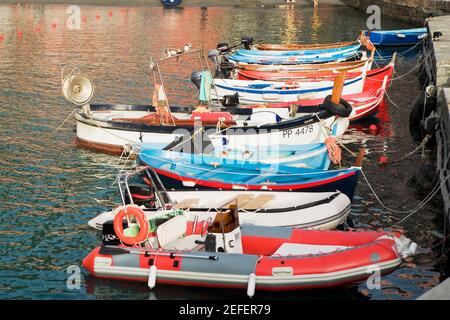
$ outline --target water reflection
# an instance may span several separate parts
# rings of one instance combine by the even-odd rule
[[[0,245],[3,254],[0,258],[0,298],[116,299],[125,298],[148,299],[149,294],[145,285],[99,280],[84,276],[81,290],[67,290],[67,266],[81,264],[81,260],[98,242],[96,233],[87,227],[86,222],[102,211],[110,209],[118,203],[119,197],[113,182],[122,165],[117,158],[76,148],[72,143],[74,124],[73,120],[54,135],[53,131],[74,108],[66,104],[60,93],[60,71],[64,65],[78,65],[95,83],[94,103],[150,103],[152,88],[149,75],[145,71],[150,56],[159,57],[163,49],[191,43],[196,47],[213,48],[219,42],[237,43],[242,36],[254,36],[255,40],[277,43],[285,41],[302,43],[353,40],[365,25],[365,16],[345,7],[307,8],[283,10],[221,8],[166,10],[159,8],[138,8],[82,7],[82,30],[69,31],[65,28],[66,6],[38,5],[0,5],[0,33],[6,37],[0,44],[0,137],[0,217],[5,223],[0,224]],[[389,151],[392,158],[398,158],[415,148],[407,130],[408,112],[390,106],[382,109],[372,121],[379,128],[376,135],[367,130],[371,123],[355,123],[349,137],[353,141],[346,146],[356,152],[362,143],[369,150],[364,170],[386,204],[398,208],[401,202],[412,206],[424,198],[407,184],[419,156],[381,170],[376,162],[380,154]],[[395,273],[386,277],[384,290],[367,292],[364,284],[341,290],[323,290],[311,292],[277,293],[258,293],[260,299],[288,299],[328,298],[359,299],[413,298],[435,282],[439,273],[433,270],[435,258],[440,253],[431,251],[417,256]],[[382,209],[371,194],[367,184],[360,180],[352,211],[357,226],[374,229],[390,226],[397,217]],[[163,67],[168,94],[173,104],[195,103],[195,87],[187,80],[199,61],[186,59],[180,63],[170,62]],[[431,248],[436,242],[435,231],[440,229],[440,203],[436,200],[402,226],[422,248]],[[158,286],[151,298],[208,298],[231,297],[246,298],[244,292]],[[406,107],[417,89],[413,74],[401,81],[394,82],[390,91],[392,99]],[[402,56],[397,63],[397,72],[402,75],[414,63]],[[409,26],[387,19],[382,22],[386,28],[400,28]],[[354,159],[347,154],[345,161],[351,165]]]

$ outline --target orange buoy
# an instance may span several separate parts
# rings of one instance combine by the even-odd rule
[[[51,26],[53,30],[54,29],[57,27],[57,23],[53,22]]]
[[[35,28],[35,32],[40,32],[41,30],[40,26],[36,26]]]
[[[98,20],[102,17],[100,15],[96,15],[96,19]]]
[[[369,131],[374,134],[376,134],[378,131],[378,127],[375,125],[373,124],[369,126]]]
[[[83,16],[82,19],[83,22],[86,22],[87,21],[87,17],[85,16]]]
[[[383,155],[379,157],[379,161],[378,161],[380,166],[384,166],[387,165],[387,164],[389,160],[387,156],[385,155]]]
[[[108,14],[109,17],[112,17],[113,15],[113,11],[109,11]]]

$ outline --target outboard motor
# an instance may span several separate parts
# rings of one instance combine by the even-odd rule
[[[231,74],[234,69],[234,64],[230,62],[221,62],[218,69],[219,69],[219,73],[221,77],[222,78],[229,79],[231,78]]]
[[[242,37],[241,40],[241,44],[243,44],[246,50],[251,50],[251,46],[253,43],[253,37]]]
[[[200,89],[202,76],[202,72],[199,71],[195,71],[191,73],[191,82],[196,86],[199,91]]]
[[[228,44],[229,43],[221,43],[217,44],[217,47],[216,47],[218,51],[222,54],[224,54],[230,51],[231,50]]]
[[[239,105],[239,97],[238,93],[233,94],[235,95],[224,95],[222,99],[220,101],[223,106],[223,107],[227,108],[236,107]]]
[[[119,245],[122,243],[121,242],[117,236],[114,229],[114,224],[113,220],[109,220],[111,221],[105,221],[102,226],[101,236],[100,234],[101,239],[100,239],[104,245]],[[128,224],[125,220],[122,225],[125,230],[128,226]]]
[[[138,183],[134,183],[129,185],[130,192],[133,199],[134,204],[140,206],[144,206],[149,209],[156,208],[156,197],[152,188],[145,184]],[[126,204],[131,204],[131,201],[129,197],[128,193],[125,193],[124,198]]]
[[[215,49],[208,51],[208,56],[209,60],[213,62],[216,66],[218,62],[218,56],[220,55],[220,51],[216,49]]]

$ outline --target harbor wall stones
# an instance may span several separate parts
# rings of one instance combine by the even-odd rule
[[[439,122],[436,132],[436,138],[438,145],[436,157],[437,161],[437,167],[441,184],[441,192],[444,203],[444,209],[447,216],[447,220],[450,224],[450,181],[446,179],[450,174],[450,164],[448,160],[450,156],[450,15],[447,15],[428,19],[427,24],[431,35],[439,32],[440,36],[432,41],[432,57],[425,62],[427,71],[429,77],[435,84],[437,88],[437,100],[436,111],[438,116]]]
[[[439,0],[435,1],[431,0],[340,0],[349,6],[357,9],[361,11],[366,12],[367,7],[371,5],[375,5],[379,6],[383,15],[394,18],[413,23],[423,23],[426,18],[430,15],[439,16],[447,14],[450,14],[450,1],[446,0]]]

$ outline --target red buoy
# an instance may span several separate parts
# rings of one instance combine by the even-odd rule
[[[387,165],[387,164],[389,160],[387,156],[385,155],[383,155],[379,157],[379,161],[378,161],[380,166],[384,166]]]
[[[112,17],[113,15],[113,11],[109,11],[108,14],[109,17]]]
[[[100,15],[96,15],[96,19],[98,20],[102,17]]]
[[[42,29],[38,26],[35,27],[35,32],[40,32],[41,30]]]
[[[57,23],[53,22],[51,26],[53,30],[54,29],[57,27]]]
[[[86,22],[87,21],[87,17],[85,16],[83,16],[82,19],[83,22]]]
[[[378,127],[376,125],[372,124],[371,126],[370,124],[369,130],[371,133],[376,134],[378,131]]]
[[[120,10],[123,14],[124,13],[126,12],[126,8],[120,8]]]
[[[20,31],[17,31],[17,35],[19,39],[21,39],[23,34],[22,31],[18,30]]]
[[[1,43],[4,39],[4,37],[1,33],[0,35],[0,41]]]

